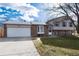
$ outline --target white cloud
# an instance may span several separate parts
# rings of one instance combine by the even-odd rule
[[[29,3],[25,4],[27,3],[0,3],[0,6],[4,6],[5,7],[10,8],[21,11],[22,15],[23,14],[25,15],[21,17],[23,19],[27,21],[33,21],[35,19],[29,17],[31,16],[38,17],[39,9],[38,9],[30,4]]]
[[[0,6],[3,6],[6,7],[8,9],[8,8],[16,9],[16,10],[20,10],[22,14],[24,14],[24,16],[21,17],[23,19],[27,21],[33,21],[35,19],[30,17],[30,16],[38,17],[38,19],[36,20],[45,21],[50,18],[51,15],[51,18],[53,18],[53,16],[52,15],[54,14],[54,12],[51,12],[51,14],[50,15],[48,13],[51,11],[47,12],[47,11],[43,11],[43,9],[46,9],[46,8],[52,8],[53,6],[58,6],[56,3],[43,3],[42,4],[40,3],[39,8],[42,8],[40,10],[33,6],[30,3],[27,3],[27,4],[26,3],[0,3]],[[40,12],[41,14],[39,17],[38,13]],[[56,14],[56,13],[55,13]],[[54,15],[55,16],[55,15]],[[18,18],[17,18],[18,19]]]
[[[2,8],[1,10],[0,8],[0,12],[3,12]]]
[[[34,20],[34,18],[30,18],[28,14],[24,14],[24,16],[22,17],[20,17],[26,21],[30,21],[29,22]]]
[[[7,16],[1,15],[0,14],[0,18],[5,18]]]
[[[31,16],[38,17],[38,14],[39,10],[30,4],[22,3],[15,3],[13,4],[12,4],[15,8],[16,9],[21,11],[21,13],[24,13],[24,16],[20,17],[23,19],[27,21],[33,21],[35,19],[29,17]]]

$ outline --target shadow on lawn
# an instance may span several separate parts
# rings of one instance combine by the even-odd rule
[[[66,48],[79,50],[79,38],[77,37],[78,38],[74,37],[59,37],[55,38],[41,38],[41,40],[44,45],[48,45],[60,47]]]

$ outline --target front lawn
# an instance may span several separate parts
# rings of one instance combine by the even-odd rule
[[[59,56],[63,56],[61,55],[67,56],[65,55],[73,56],[77,56],[78,55],[79,57],[79,38],[74,36],[70,36],[72,37],[53,37],[49,38],[47,37],[41,38],[37,38],[34,40],[33,41],[40,55],[49,56],[54,56],[52,55]]]

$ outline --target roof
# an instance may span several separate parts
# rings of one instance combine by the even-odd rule
[[[42,25],[46,25],[46,23],[38,22],[33,22],[30,24]]]
[[[31,24],[26,22],[14,21],[5,21],[7,22],[3,22],[3,24]]]
[[[68,20],[67,16],[60,16],[62,17],[55,18],[47,21],[46,23],[53,21],[54,22],[59,22],[67,19]]]
[[[36,22],[27,22],[15,21],[5,21],[7,22],[3,22],[3,24],[21,24],[32,25],[32,24],[37,25],[47,25],[44,23],[38,22],[40,23]]]

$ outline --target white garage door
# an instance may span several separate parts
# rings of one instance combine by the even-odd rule
[[[7,28],[7,37],[31,37],[31,29],[29,28]]]

